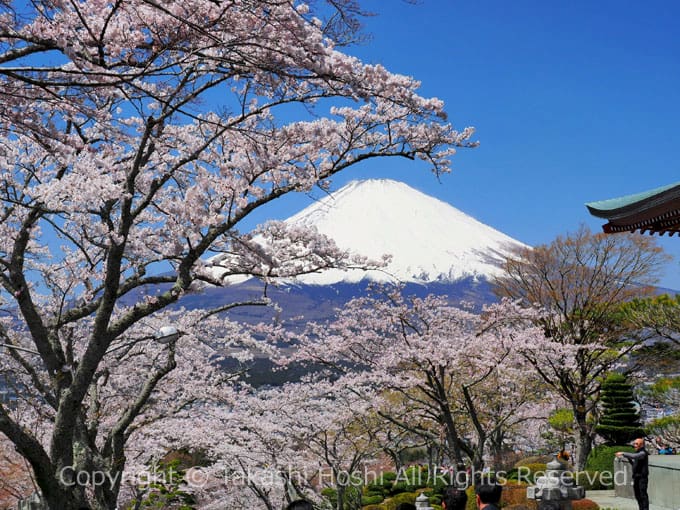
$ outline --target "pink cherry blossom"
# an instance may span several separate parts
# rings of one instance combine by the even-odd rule
[[[315,271],[322,268],[375,263],[342,251],[315,231],[292,231],[277,223],[267,223],[254,233],[241,232],[246,217],[284,194],[307,191],[356,163],[379,157],[401,157],[426,161],[435,173],[447,172],[455,147],[474,146],[470,127],[457,131],[447,122],[442,101],[418,95],[418,81],[363,62],[343,51],[353,40],[360,10],[356,2],[301,2],[188,0],[156,2],[137,0],[78,2],[73,1],[0,2],[0,196],[0,260],[3,303],[13,318],[3,322],[2,342],[17,346],[0,355],[0,368],[22,396],[15,409],[0,405],[0,429],[30,464],[37,485],[51,508],[115,508],[122,485],[116,476],[146,454],[174,446],[157,440],[146,430],[165,430],[178,437],[198,414],[195,406],[209,407],[230,382],[213,361],[234,343],[241,352],[255,348],[252,339],[222,317],[167,309],[201,284],[223,285],[232,275],[253,275],[264,279]],[[64,470],[106,473],[111,481],[103,484],[72,484],[58,475]],[[182,334],[175,345],[154,343],[154,329],[173,320]],[[272,242],[267,250],[254,242],[258,235]]]

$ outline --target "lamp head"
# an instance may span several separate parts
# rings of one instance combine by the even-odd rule
[[[178,339],[180,335],[178,330],[173,326],[162,326],[158,331],[155,337],[156,341],[162,344],[169,344],[174,342]]]

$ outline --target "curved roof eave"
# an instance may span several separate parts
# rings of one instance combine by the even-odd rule
[[[676,199],[680,201],[680,182],[674,183],[643,192],[605,200],[590,202],[585,204],[591,214],[597,217],[608,219],[614,219],[626,216],[632,213],[646,210],[660,205],[671,200]]]

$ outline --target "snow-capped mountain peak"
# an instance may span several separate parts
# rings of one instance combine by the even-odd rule
[[[395,281],[425,283],[435,281],[452,281],[467,277],[489,277],[499,273],[499,262],[514,248],[523,244],[465,214],[447,203],[427,195],[401,182],[387,179],[372,179],[351,182],[339,190],[321,199],[285,221],[294,224],[313,225],[322,233],[333,239],[339,247],[376,259],[387,253],[393,257],[387,267],[380,271],[349,271],[331,270],[299,277],[298,282],[309,284],[331,284],[339,282],[356,282],[366,278],[375,281]]]

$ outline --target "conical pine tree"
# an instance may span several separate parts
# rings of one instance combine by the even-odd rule
[[[640,414],[635,402],[632,386],[624,375],[612,372],[602,384],[601,393],[602,415],[595,430],[610,444],[623,445],[635,438],[644,436],[644,431],[641,425]]]

